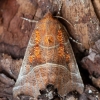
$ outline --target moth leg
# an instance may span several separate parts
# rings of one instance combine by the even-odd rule
[[[21,16],[22,19],[30,22],[37,23],[39,21],[32,20],[22,17]]]

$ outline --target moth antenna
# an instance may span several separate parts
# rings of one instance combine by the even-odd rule
[[[73,39],[68,33],[67,35],[71,41],[72,40],[75,44],[76,43],[80,45],[82,45],[82,43],[78,42],[78,40]],[[67,34],[68,32],[65,27],[63,28],[66,30]]]
[[[30,22],[37,23],[39,21],[32,20],[22,17],[21,16],[22,19]]]
[[[76,43],[80,45],[81,45],[83,44],[77,41],[79,40],[76,40],[71,37],[69,37],[69,39]]]
[[[72,24],[70,23],[72,22],[70,22],[64,18],[60,16],[54,16],[54,17],[63,19],[65,21],[69,24],[74,28]]]
[[[57,1],[59,5],[59,7],[57,15],[60,15],[60,12],[63,4],[61,0],[57,0]]]
[[[60,15],[60,12],[63,4],[62,1],[59,0],[57,0],[58,3],[59,5],[58,15]],[[67,20],[66,19],[60,16],[53,16],[57,18],[60,18],[67,22],[67,23],[70,24],[71,27],[73,27],[73,29],[74,29],[73,25],[71,24],[72,23]],[[69,39],[76,43],[80,45],[82,45],[82,43],[78,42],[78,40],[77,41],[73,39],[72,37],[70,37],[70,35],[68,34]],[[66,29],[66,28],[65,28]],[[67,30],[66,30],[67,31]]]

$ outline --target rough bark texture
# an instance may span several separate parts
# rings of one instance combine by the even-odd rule
[[[24,57],[24,54],[30,37],[35,25],[35,23],[29,23],[29,22],[22,19],[20,18],[23,17],[36,20],[40,20],[48,10],[55,16],[59,10],[62,2],[61,15],[59,15],[63,17],[70,22],[70,24],[65,21],[63,21],[71,37],[75,38],[74,39],[79,41],[82,45],[76,45],[79,47],[75,50],[80,54],[78,55],[82,55],[81,59],[76,55],[78,57],[78,61],[79,63],[82,58],[84,54],[85,55],[83,51],[87,49],[89,52],[87,57],[83,58],[82,63],[83,68],[84,68],[89,72],[90,78],[94,84],[95,87],[100,87],[100,47],[99,45],[100,41],[96,41],[100,38],[100,25],[99,27],[100,21],[100,0],[0,0],[0,53],[6,53],[17,59],[17,58]],[[0,100],[13,100],[12,97],[12,89],[14,85],[15,81],[18,76],[19,71],[22,60],[15,60],[13,59],[9,56],[5,55],[1,55],[0,58]],[[97,96],[100,100],[100,96],[95,95],[95,93],[91,94],[87,94],[87,91],[85,94],[84,92],[80,98],[80,100],[84,99],[85,100],[89,99],[92,100],[97,100]],[[72,96],[67,98],[67,100],[74,100],[76,99]],[[85,74],[83,71],[82,73],[83,77]],[[77,49],[81,51],[81,53],[78,52]]]
[[[96,14],[99,19],[100,22],[100,0],[92,0],[93,6],[94,6],[94,10]]]
[[[36,0],[23,0],[25,1],[21,0],[1,0],[0,3],[1,4],[0,9],[1,9],[0,12],[0,52],[8,53],[9,54],[13,56],[14,57],[23,57],[28,43],[28,41],[32,32],[34,28],[35,23],[30,23],[27,21],[21,19],[21,17],[23,17],[31,19],[38,20],[43,17],[43,15],[49,10],[46,8],[50,7],[51,9],[52,4],[49,0],[45,0],[41,2],[40,0],[39,2]],[[56,9],[58,7],[54,7],[56,11]],[[57,5],[57,2],[56,3]]]
[[[94,46],[93,47],[89,49],[89,55],[83,58],[82,61],[83,69],[84,67],[87,71],[88,70],[89,73],[91,77],[90,77],[95,85],[100,88],[100,40],[96,41]]]
[[[18,60],[14,60],[9,56],[5,54],[0,54],[0,98],[3,98],[0,100],[13,100],[13,94],[12,89],[15,83],[16,78],[17,79],[19,72],[22,62],[22,59]],[[4,98],[6,99],[3,99]]]
[[[24,17],[29,16],[30,20],[33,17],[36,10],[35,9],[36,5],[35,4],[34,2],[36,1],[33,2],[34,4],[33,6],[32,3],[27,0],[26,0],[22,2],[20,1],[22,0],[15,1],[17,0],[3,0],[1,1],[0,2],[2,3],[1,6],[1,26],[0,28],[3,30],[0,30],[0,52],[4,52],[9,54],[13,56],[14,57],[23,57],[28,41],[30,37],[31,32],[33,29],[34,25],[29,23],[30,22],[26,22],[21,19],[21,15],[22,16]]]
[[[57,14],[57,13],[62,1],[62,7],[61,12],[63,17],[69,21],[72,25],[66,25],[72,37],[82,43],[82,46],[79,45],[79,49],[82,51],[85,49],[89,49],[100,36],[99,19],[96,17],[99,16],[99,8],[98,3],[99,5],[99,0],[93,0],[93,6],[92,3],[90,0],[82,0],[76,1],[70,0],[58,0],[58,2],[55,0],[56,1],[48,0],[23,0],[25,1],[19,0],[1,0],[0,3],[0,26],[0,52],[4,52],[10,54],[15,57],[23,57],[24,53],[28,43],[28,41],[32,32],[32,31],[34,28],[35,23],[30,23],[26,21],[21,19],[21,17],[25,17],[31,19],[38,20],[42,18],[45,13],[49,10],[53,14]],[[94,5],[94,9],[93,7]],[[97,13],[95,13],[96,11]],[[95,15],[97,14],[97,16]]]
[[[72,36],[73,36],[75,40],[77,40],[82,43],[82,46],[79,45],[79,48],[82,52],[85,49],[89,49],[94,43],[94,42],[100,38],[100,32],[99,21],[95,13],[91,0],[64,0],[64,3],[62,9],[62,13],[63,17],[72,23],[72,26],[68,25],[67,26],[69,30],[69,32],[71,35]]]

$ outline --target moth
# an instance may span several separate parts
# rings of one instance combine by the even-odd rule
[[[79,71],[74,55],[72,48],[67,35],[68,34],[66,30],[62,24],[55,18],[54,18],[50,12],[48,12],[36,25],[34,30],[29,41],[24,58],[20,71],[18,78],[15,85],[13,89],[13,94],[15,98],[19,97],[23,95],[32,97],[34,99],[32,100],[37,100],[42,98],[42,93],[46,100],[52,100],[58,95],[60,95],[62,97],[66,95],[70,92],[75,90],[81,94],[83,91],[84,87]]]

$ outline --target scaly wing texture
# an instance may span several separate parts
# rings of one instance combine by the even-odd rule
[[[38,95],[40,95],[39,89],[40,90],[45,89],[48,84],[53,84],[55,88],[57,88],[59,94],[63,96],[72,91],[75,90],[82,94],[84,87],[84,86],[80,75],[76,61],[70,44],[68,39],[66,30],[64,28],[57,19],[54,19],[50,13],[47,13],[43,19],[38,22],[33,32],[28,44],[22,66],[21,67],[20,73],[14,88],[13,89],[14,96],[16,97],[21,94],[28,95],[29,95],[35,98],[35,100],[37,100]]]

